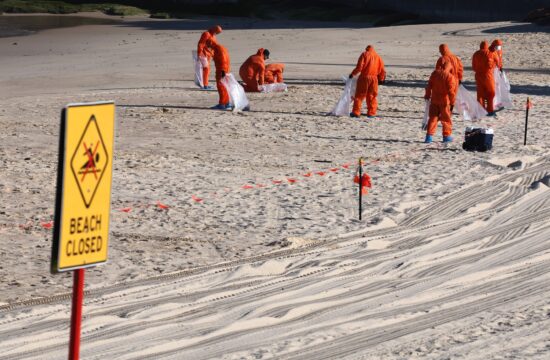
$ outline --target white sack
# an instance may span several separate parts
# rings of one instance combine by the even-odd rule
[[[355,96],[356,86],[357,82],[357,78],[351,78],[351,79],[343,77],[345,84],[344,90],[337,104],[330,113],[331,115],[340,116],[349,116],[351,110],[352,102],[352,97]]]
[[[426,99],[425,102],[425,109],[422,124],[422,130],[427,130],[427,126],[429,118],[429,111],[431,103],[432,102],[428,99]]]
[[[225,86],[229,94],[231,102],[234,107],[233,111],[239,111],[249,106],[249,102],[245,94],[244,88],[240,85],[232,74],[228,73],[225,77],[221,79],[221,83]]]
[[[193,49],[192,54],[193,61],[194,63],[195,77],[194,81],[196,85],[202,88],[203,88],[203,67],[201,59],[197,56],[197,51]],[[202,58],[204,57],[199,57]]]
[[[287,91],[288,86],[284,83],[273,83],[269,84],[259,85],[259,89],[260,91],[265,93],[276,92],[283,92]]]
[[[496,68],[494,69],[495,89],[495,95],[493,103],[495,109],[505,108],[508,109],[512,108],[513,106],[511,99],[510,90],[510,85],[505,73],[500,71],[500,70]]]
[[[460,83],[458,90],[455,101],[454,108],[461,115],[465,121],[477,120],[487,115],[487,112],[470,92]]]

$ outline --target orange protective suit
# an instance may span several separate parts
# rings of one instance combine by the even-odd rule
[[[283,74],[285,66],[284,64],[274,63],[266,65],[265,69],[264,82],[268,84],[275,83],[282,83],[283,81]]]
[[[441,56],[438,60],[436,64],[436,69],[439,67],[443,67],[443,63],[450,63],[451,67],[450,72],[454,79],[454,94],[456,95],[459,85],[463,78],[463,65],[459,57],[455,55],[450,51],[449,47],[445,44],[440,44],[439,49]],[[455,99],[454,97],[450,99],[450,103],[454,105]]]
[[[216,43],[215,35],[221,33],[222,29],[218,24],[202,34],[197,46],[197,54],[199,57],[203,57],[207,59],[206,63],[203,63],[203,84],[205,87],[208,86],[208,80],[210,69],[210,60],[213,55],[212,50],[206,45],[209,43]]]
[[[452,135],[452,124],[450,106],[452,104],[451,100],[456,96],[455,78],[451,72],[453,68],[450,62],[444,62],[435,69],[432,73],[425,91],[425,99],[430,99],[429,118],[427,128],[427,135],[435,135],[438,119],[442,124],[444,137],[448,137]]]
[[[244,88],[246,92],[259,92],[258,86],[264,84],[265,67],[264,54],[264,49],[260,48],[255,55],[251,55],[241,66],[239,70],[239,74],[244,83]]]
[[[495,54],[496,54],[497,60],[498,60],[496,65],[501,71],[503,67],[503,60],[502,41],[499,39],[495,39],[491,44],[489,48],[489,50]]]
[[[480,45],[480,49],[474,53],[472,60],[472,67],[475,73],[475,77],[477,90],[477,98],[480,104],[490,113],[494,113],[493,102],[495,94],[495,83],[493,73],[494,68],[498,62],[497,55],[489,50],[487,41],[483,41]]]
[[[357,84],[354,100],[352,113],[357,116],[360,116],[361,108],[363,102],[366,98],[367,108],[367,116],[376,116],[377,106],[378,82],[384,82],[386,74],[384,68],[384,64],[380,56],[375,51],[373,47],[369,45],[359,58],[356,66],[350,75],[354,76],[360,73]]]
[[[229,102],[229,95],[225,86],[221,83],[222,75],[222,71],[224,75],[230,71],[230,58],[228,52],[226,48],[220,44],[216,42],[209,43],[209,47],[213,50],[213,58],[216,69],[216,73],[215,75],[217,88],[219,96],[219,105],[227,105]]]

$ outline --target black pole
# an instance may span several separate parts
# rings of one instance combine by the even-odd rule
[[[363,219],[362,218],[362,158],[360,158],[359,161],[359,204],[359,220]]]
[[[524,147],[526,144],[527,138],[528,120],[529,113],[530,101],[529,97],[527,98],[526,113],[525,123],[524,140]]]

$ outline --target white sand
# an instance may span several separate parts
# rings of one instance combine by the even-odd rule
[[[26,37],[0,39],[0,203],[0,303],[11,303],[68,292],[72,284],[70,274],[50,276],[51,231],[41,228],[53,218],[60,108],[70,102],[115,100],[118,106],[109,263],[86,272],[86,300],[82,347],[82,358],[299,358],[303,359],[368,358],[548,358],[550,317],[550,192],[548,186],[550,163],[548,119],[550,108],[549,32],[513,23],[422,25],[369,29],[355,27],[323,28],[326,24],[281,23],[230,19],[218,20],[226,30],[217,38],[230,50],[233,71],[260,46],[269,48],[274,62],[287,62],[288,93],[250,94],[252,112],[235,113],[207,110],[217,102],[217,93],[197,91],[192,82],[191,52],[200,34],[212,21],[144,21],[131,19],[118,26],[95,26],[50,30]],[[498,37],[504,40],[505,68],[512,84],[515,107],[479,123],[495,127],[494,151],[471,154],[460,149],[465,123],[454,115],[454,144],[422,144],[423,87],[435,63],[439,44],[445,41],[466,65],[465,84],[472,91],[471,56],[481,40]],[[0,359],[64,357],[67,349],[69,302],[44,299],[49,304],[0,309]],[[388,85],[380,87],[378,120],[326,117],[343,88],[333,82],[350,72],[363,48],[372,43],[387,64]],[[364,200],[363,222],[358,221],[356,193],[352,180],[357,157],[364,156],[374,185]],[[524,103],[528,95],[532,100],[528,146],[523,147]],[[157,201],[169,206],[168,210],[158,209]]]

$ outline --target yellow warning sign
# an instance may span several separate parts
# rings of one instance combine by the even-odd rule
[[[51,272],[59,272],[93,266],[107,261],[112,173],[115,113],[115,106],[113,102],[102,103],[70,104],[63,111],[62,118],[55,220]]]

